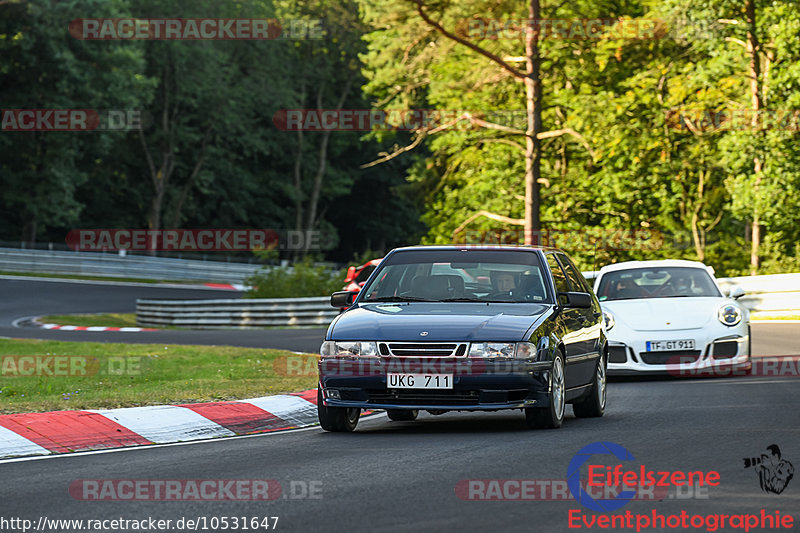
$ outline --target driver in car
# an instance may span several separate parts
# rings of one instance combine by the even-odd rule
[[[491,281],[494,291],[490,296],[495,297],[506,296],[510,296],[512,290],[516,288],[516,279],[513,273],[504,271],[492,271],[490,274]]]
[[[681,273],[676,273],[669,282],[671,289],[675,295],[692,295],[692,279],[688,275]]]

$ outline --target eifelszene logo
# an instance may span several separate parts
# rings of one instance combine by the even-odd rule
[[[753,467],[758,475],[761,489],[765,492],[777,494],[781,494],[784,490],[793,476],[794,468],[791,462],[782,458],[780,449],[778,445],[774,444],[767,447],[769,454],[763,454],[758,458],[752,457],[743,459],[745,469]]]
[[[635,495],[635,491],[621,491],[614,500],[595,500],[580,486],[580,468],[595,455],[612,454],[619,460],[633,460],[634,456],[621,445],[611,442],[595,442],[584,447],[577,452],[569,464],[567,474],[567,482],[570,493],[577,502],[592,510],[601,512],[617,510],[627,504]]]
[[[690,471],[674,470],[656,471],[648,469],[644,463],[627,470],[623,464],[612,466],[597,464],[597,459],[592,461],[593,456],[612,455],[620,461],[633,461],[634,457],[626,448],[614,442],[595,442],[584,447],[577,452],[569,464],[567,472],[567,484],[573,498],[586,508],[599,512],[609,512],[619,509],[635,498],[638,488],[661,488],[699,486],[718,486],[720,482],[720,474],[716,471]],[[580,471],[582,466],[588,463],[588,471],[587,488],[598,487],[614,488],[612,497],[596,499],[580,485]]]

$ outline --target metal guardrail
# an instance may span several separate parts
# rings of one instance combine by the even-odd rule
[[[152,279],[159,280],[206,281],[233,283],[243,283],[245,278],[255,273],[262,266],[257,264],[182,259],[133,255],[121,256],[115,253],[75,252],[40,250],[0,248],[0,271],[100,276],[107,277]]]
[[[137,300],[137,324],[141,326],[179,326],[198,329],[229,328],[260,328],[274,326],[326,326],[338,315],[338,310],[330,307],[330,297],[312,297],[314,298],[273,299],[176,300]],[[742,287],[747,294],[738,301],[752,311],[778,313],[800,310],[800,273],[762,276],[718,279],[718,283],[726,292],[734,285]]]
[[[722,278],[716,280],[725,293],[733,286],[741,287],[745,291],[745,295],[738,300],[751,311],[762,313],[770,313],[774,312],[780,314],[800,310],[800,273],[784,274]]]
[[[330,306],[330,297],[311,297],[290,299],[228,299],[206,300],[137,300],[136,312],[137,326],[180,326],[196,329],[241,328],[247,329],[280,326],[327,326],[340,312]]]

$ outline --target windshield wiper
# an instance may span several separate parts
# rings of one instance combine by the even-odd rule
[[[484,300],[479,298],[469,297],[457,297],[453,298],[446,298],[439,301],[446,302],[471,302],[486,303],[490,300]]]
[[[439,300],[432,300],[424,298],[412,296],[388,296],[384,297],[380,297],[366,300],[362,303],[385,302],[393,301],[424,302],[434,302]]]

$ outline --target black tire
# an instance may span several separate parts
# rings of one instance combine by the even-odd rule
[[[334,432],[351,432],[357,427],[361,409],[357,408],[329,407],[324,406],[322,396],[321,389],[318,389],[317,400],[318,419],[322,428],[327,431]]]
[[[549,405],[546,407],[525,408],[526,423],[531,428],[554,429],[559,428],[562,424],[565,412],[565,374],[563,358],[560,352],[554,359],[552,369],[549,374],[549,390]]]
[[[416,410],[396,409],[390,409],[386,411],[388,416],[390,420],[395,421],[415,421],[420,411]]]
[[[590,393],[583,399],[577,402],[573,403],[573,411],[576,417],[582,418],[599,417],[603,416],[606,403],[607,367],[606,364],[606,354],[604,352],[598,361],[593,380],[594,381]]]

